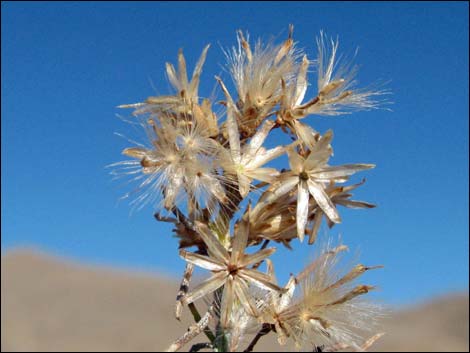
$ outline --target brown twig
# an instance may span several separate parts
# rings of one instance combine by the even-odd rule
[[[181,210],[175,206],[171,209],[171,211],[177,218],[186,228],[190,230],[194,230],[194,226],[192,222],[187,218]]]
[[[175,352],[182,348],[183,346],[202,332],[208,325],[213,317],[213,311],[211,306],[204,316],[196,323],[190,326],[185,334],[184,334],[173,343],[165,352]]]
[[[257,334],[250,343],[248,347],[243,351],[246,352],[252,352],[255,346],[258,342],[260,338],[266,335],[271,332],[273,328],[271,324],[267,324],[265,323]]]
[[[201,320],[201,317],[194,303],[189,303],[188,306],[195,321],[198,322]],[[211,331],[209,327],[205,327],[204,330],[204,332],[207,337],[210,341],[211,343],[214,342],[215,338],[216,338],[212,331]],[[208,309],[212,310],[211,307]]]
[[[176,297],[175,314],[176,320],[180,320],[183,307],[181,300],[186,293],[187,293],[189,289],[189,285],[192,274],[194,270],[194,265],[190,263],[187,263],[184,271],[182,280]],[[195,320],[198,321],[200,320]]]

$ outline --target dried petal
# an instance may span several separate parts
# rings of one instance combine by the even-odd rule
[[[240,265],[244,267],[258,263],[262,261],[271,255],[276,251],[276,248],[271,248],[265,249],[255,252],[257,253],[246,255],[241,259],[240,264]]]
[[[214,275],[203,282],[195,288],[194,288],[192,292],[184,296],[181,300],[183,305],[187,305],[213,292],[222,286],[226,283],[227,273],[225,272],[219,272]]]
[[[270,278],[269,276],[261,272],[249,269],[244,269],[239,271],[239,275],[246,280],[253,283],[259,287],[263,289],[269,290],[273,290],[283,292],[284,290],[275,284],[271,283]]]
[[[225,266],[219,262],[207,256],[202,255],[195,253],[191,253],[181,249],[179,253],[182,258],[188,262],[196,265],[210,271],[221,271],[225,269]]]
[[[331,221],[335,223],[340,223],[341,219],[334,205],[328,196],[320,185],[309,179],[307,182],[310,193],[314,198],[319,206]]]
[[[309,190],[306,181],[302,181],[298,184],[297,209],[297,232],[300,242],[303,242],[304,237],[305,233],[305,228],[308,220]]]

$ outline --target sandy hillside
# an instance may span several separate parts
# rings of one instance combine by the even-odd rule
[[[127,273],[106,269],[99,269],[73,264],[48,256],[27,251],[13,251],[2,257],[1,282],[1,351],[160,351],[186,330],[189,317],[185,317],[182,323],[177,322],[172,315],[175,294],[178,284],[170,280],[141,274]],[[468,305],[468,294],[454,294],[417,307],[394,313],[383,325],[387,334],[375,348],[384,351],[468,351],[469,328]],[[267,338],[257,348],[265,350],[280,349]],[[195,342],[203,340],[201,335]]]

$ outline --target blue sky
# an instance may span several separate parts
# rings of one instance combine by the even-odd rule
[[[389,80],[393,112],[382,110],[330,118],[310,117],[307,121],[319,131],[335,130],[333,164],[364,162],[377,164],[376,169],[362,174],[368,181],[355,194],[356,198],[379,204],[378,208],[371,210],[340,209],[344,222],[328,233],[335,238],[339,235],[354,250],[360,249],[362,263],[386,265],[385,269],[367,275],[365,281],[379,285],[378,298],[390,303],[405,304],[454,290],[468,290],[468,4],[464,2],[402,3],[281,2],[251,3],[151,3],[127,2],[42,3],[2,2],[2,30],[1,209],[2,253],[16,247],[31,246],[86,262],[179,274],[184,266],[176,251],[177,242],[171,235],[169,226],[154,222],[151,207],[131,215],[128,203],[116,201],[130,188],[112,180],[104,166],[122,159],[120,153],[129,143],[113,134],[119,132],[132,136],[130,126],[115,117],[117,113],[129,116],[129,112],[116,109],[116,105],[140,101],[150,95],[170,93],[164,72],[165,61],[175,62],[178,49],[183,47],[191,70],[205,44],[212,43],[204,69],[200,93],[209,96],[214,88],[214,74],[220,74],[229,81],[221,66],[225,62],[222,50],[236,43],[235,30],[248,30],[253,38],[284,38],[290,23],[295,25],[294,37],[312,58],[315,54],[315,37],[322,30],[340,39],[340,51],[347,54],[360,47],[356,62],[361,65],[359,80],[364,85],[379,80]],[[279,251],[274,258],[281,278],[299,270],[315,252],[313,247],[295,245],[295,252]]]

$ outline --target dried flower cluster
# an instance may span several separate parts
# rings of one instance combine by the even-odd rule
[[[338,205],[353,208],[373,208],[373,204],[351,200],[351,191],[365,182],[344,186],[352,174],[375,167],[371,164],[331,165],[333,131],[319,133],[303,121],[310,115],[336,115],[362,109],[367,110],[378,107],[380,96],[387,92],[357,89],[355,78],[357,67],[337,61],[338,41],[328,41],[322,32],[317,40],[318,56],[312,61],[294,45],[291,25],[288,38],[280,45],[265,45],[259,40],[253,48],[247,36],[238,32],[238,46],[225,52],[236,93],[233,97],[220,77],[216,78],[224,98],[220,103],[222,114],[214,112],[212,100],[200,98],[198,89],[203,66],[209,47],[205,47],[189,80],[183,51],[178,52],[177,68],[168,63],[166,67],[167,76],[174,89],[173,95],[149,97],[144,102],[120,106],[134,109],[135,122],[142,126],[148,138],[148,145],[139,144],[124,150],[123,154],[134,159],[114,164],[114,174],[132,175],[138,183],[133,203],[137,208],[149,203],[159,210],[155,215],[158,220],[174,223],[174,231],[179,240],[180,255],[187,263],[185,272],[177,298],[176,315],[178,319],[185,306],[189,307],[197,322],[170,347],[169,351],[176,351],[202,331],[210,342],[193,346],[193,350],[234,351],[241,348],[242,338],[258,329],[258,333],[245,351],[251,351],[260,337],[273,332],[282,346],[290,340],[299,348],[322,351],[345,349],[364,350],[380,336],[365,340],[358,332],[368,328],[375,315],[374,307],[360,300],[360,296],[371,290],[371,286],[353,284],[358,277],[372,267],[358,265],[343,274],[336,264],[346,246],[326,247],[306,269],[282,286],[277,283],[272,263],[268,258],[277,248],[266,246],[272,241],[289,247],[296,238],[301,242],[308,236],[308,244],[314,244],[323,218],[329,227],[341,222]],[[271,148],[262,146],[276,128],[288,137],[288,143]],[[207,279],[190,290],[190,280],[195,265],[211,273]],[[309,71],[315,67],[318,74],[316,95],[306,99]],[[283,155],[287,155],[290,168],[279,170],[268,163]],[[208,305],[208,312],[201,318],[194,303],[202,298]],[[267,269],[264,273],[258,269],[263,262]],[[246,249],[260,245],[256,251]]]

